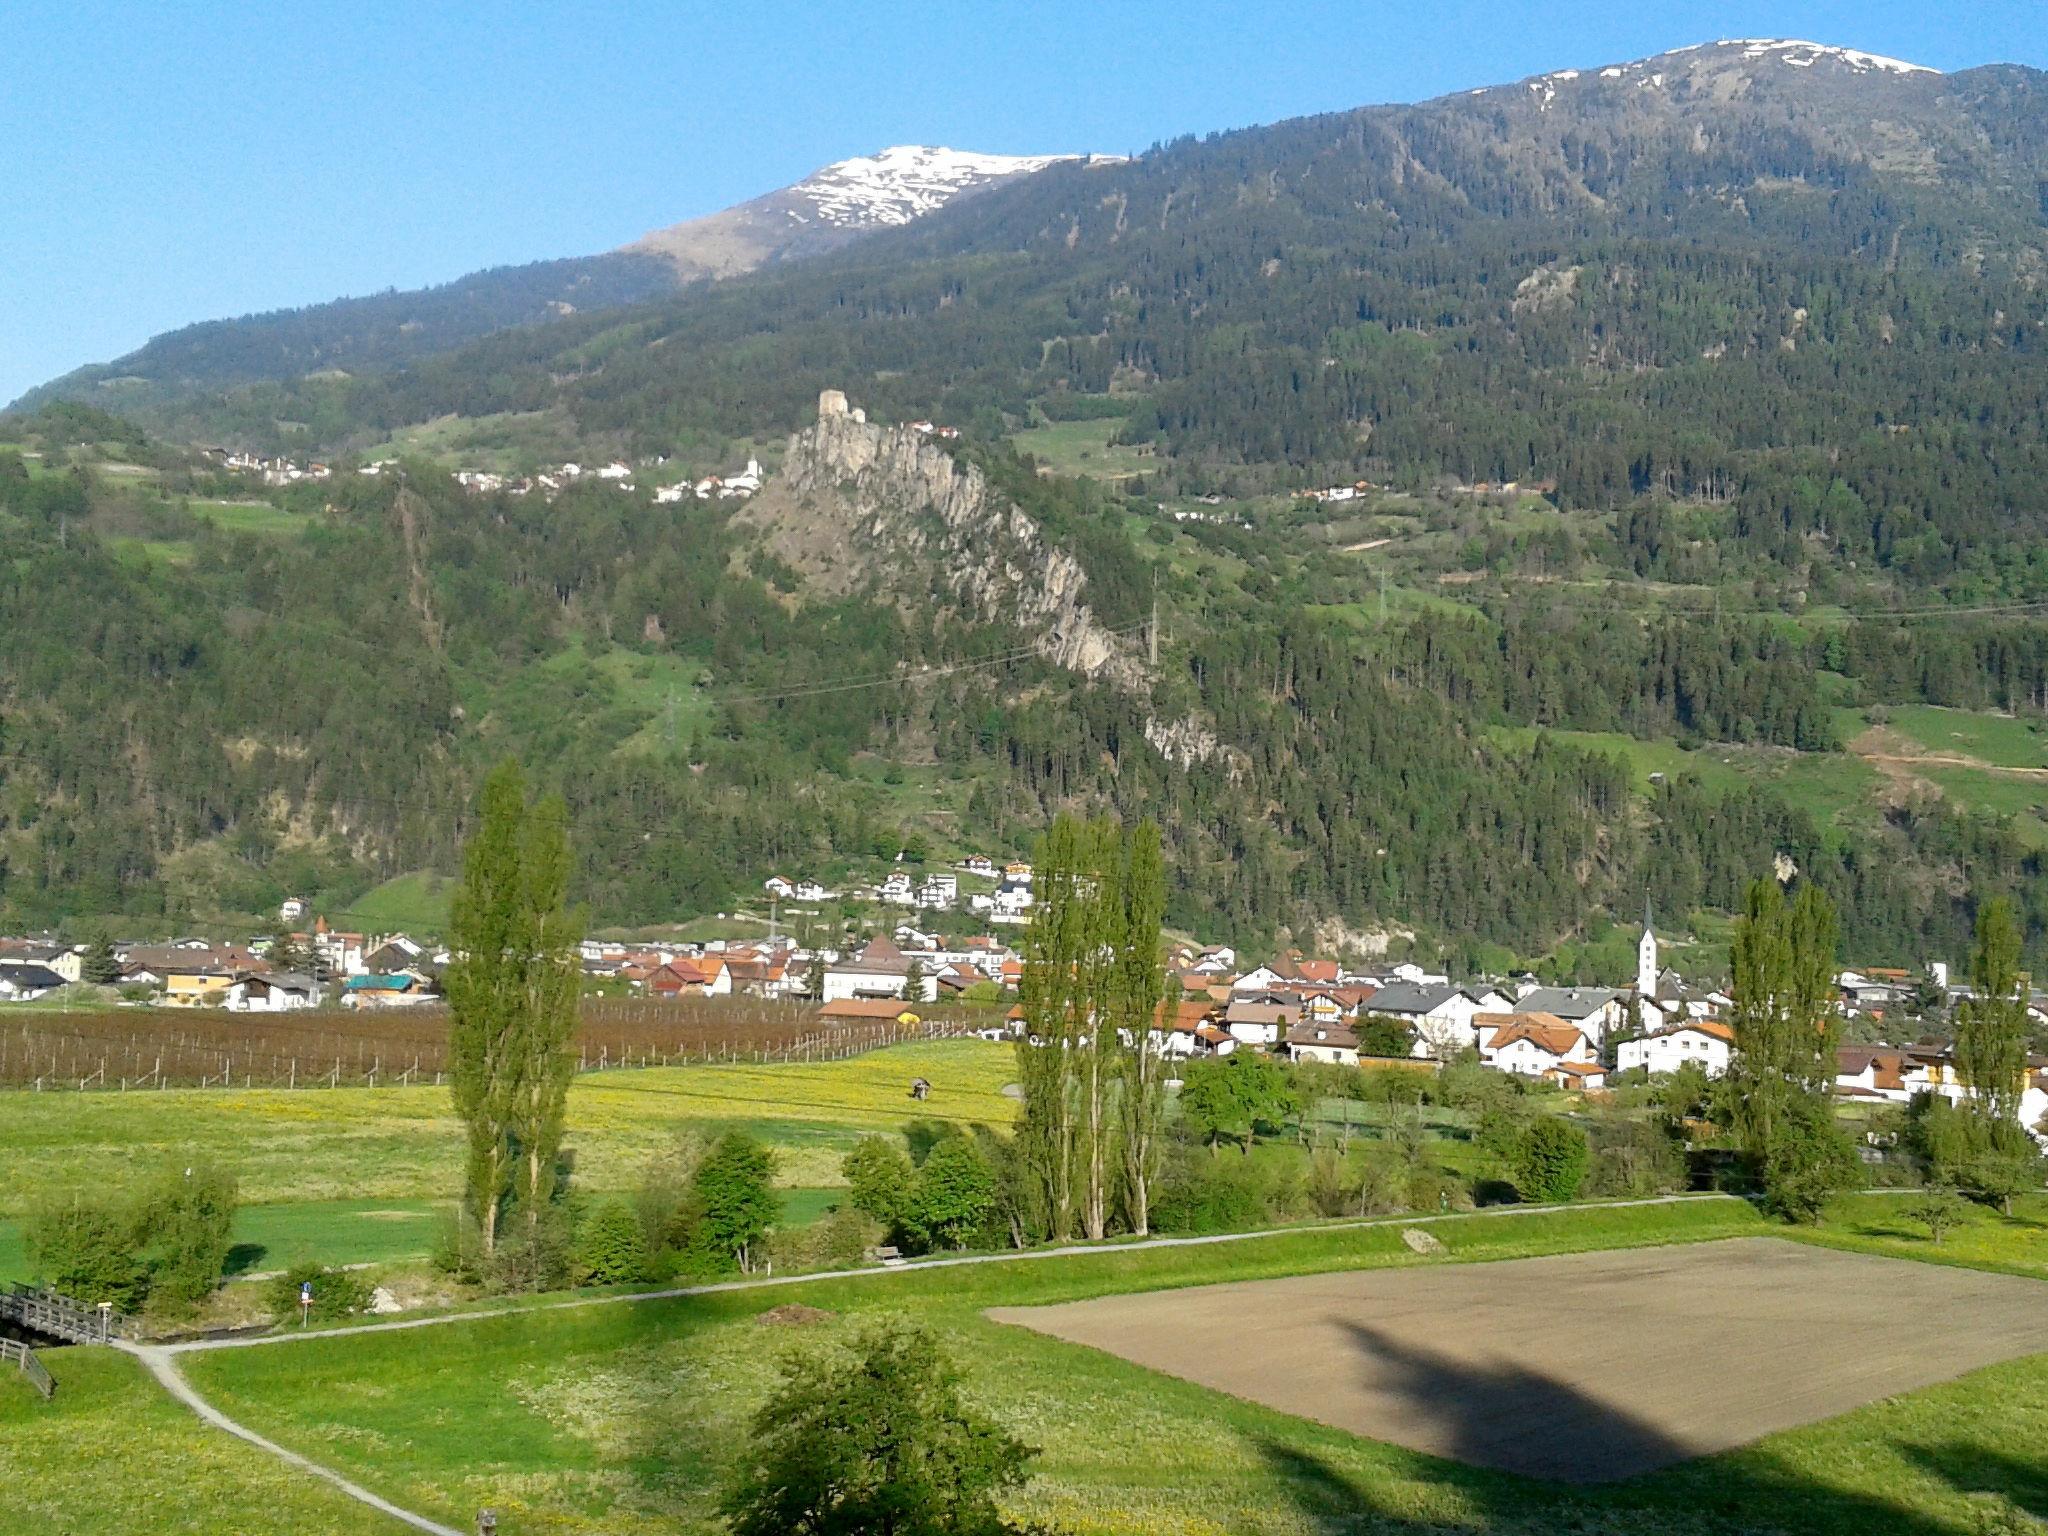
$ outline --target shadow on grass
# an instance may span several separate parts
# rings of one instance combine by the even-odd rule
[[[1818,1484],[1798,1469],[1751,1450],[1691,1460],[1688,1447],[1653,1425],[1613,1409],[1571,1383],[1511,1363],[1476,1368],[1362,1326],[1350,1330],[1360,1351],[1372,1355],[1374,1386],[1385,1389],[1387,1366],[1394,1366],[1407,1411],[1427,1425],[1441,1460],[1419,1462],[1392,1479],[1346,1468],[1313,1449],[1266,1435],[1253,1441],[1277,1488],[1317,1536],[1442,1528],[1441,1514],[1414,1513],[1418,1482],[1455,1500],[1459,1529],[1487,1532],[1656,1532],[1660,1536],[1741,1536],[1764,1531],[1791,1536],[1954,1536],[1955,1520],[1887,1497],[1884,1490]],[[1958,1444],[1898,1447],[1900,1454],[1979,1505],[1977,1530],[2019,1532],[2027,1516],[2048,1516],[2048,1460]]]
[[[2048,1521],[2048,1449],[2029,1457],[1959,1442],[1908,1447],[1905,1452],[1909,1460],[1963,1492],[2005,1500],[2039,1520]]]
[[[231,1245],[223,1265],[223,1277],[230,1279],[254,1272],[259,1269],[268,1252],[264,1244],[244,1242]]]

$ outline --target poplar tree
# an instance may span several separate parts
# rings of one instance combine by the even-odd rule
[[[1111,1144],[1116,1131],[1115,1094],[1118,1083],[1121,1043],[1116,1032],[1119,1020],[1113,1006],[1117,985],[1122,900],[1119,837],[1115,822],[1100,817],[1084,826],[1081,837],[1082,860],[1067,896],[1077,907],[1081,937],[1076,993],[1079,1021],[1076,1070],[1081,1094],[1079,1141],[1082,1228],[1089,1239],[1099,1240],[1107,1234],[1113,1171]]]
[[[1972,1091],[1974,1110],[1995,1128],[2017,1119],[2018,1100],[2024,1088],[2028,1054],[2028,1022],[2020,972],[2020,939],[2009,902],[2001,897],[1983,902],[1977,913],[1972,964],[1973,995],[1957,1012],[1953,1053],[1960,1080]]]
[[[1837,927],[1834,905],[1818,887],[1808,882],[1788,907],[1776,882],[1764,878],[1750,886],[1732,948],[1735,1056],[1730,1073],[1737,1122],[1752,1155],[1766,1155],[1798,1094],[1824,1092],[1832,1077],[1837,1016],[1833,1004],[1833,972]]]
[[[1026,1107],[1019,1129],[1027,1224],[1058,1242],[1072,1236],[1074,1216],[1075,1054],[1085,1002],[1078,994],[1079,963],[1084,940],[1083,914],[1071,895],[1081,852],[1081,823],[1063,812],[1040,841],[1035,862],[1036,899],[1026,941],[1019,997],[1026,1031],[1017,1046],[1019,1076]]]
[[[576,1022],[578,923],[565,906],[569,869],[565,807],[557,796],[531,805],[519,764],[510,758],[493,770],[481,791],[478,826],[464,849],[462,877],[451,903],[451,960],[444,981],[451,1012],[450,1057],[453,1099],[466,1131],[464,1204],[486,1259],[498,1254],[506,1211],[515,1207],[524,1215],[529,1240],[538,1240],[541,1220],[556,1191],[568,1083],[575,1064],[567,1049]]]
[[[1141,1237],[1149,1232],[1151,1189],[1161,1167],[1165,1066],[1163,1054],[1152,1049],[1150,1038],[1162,1001],[1170,1013],[1179,1005],[1178,987],[1166,987],[1160,945],[1165,899],[1165,873],[1159,826],[1148,818],[1128,835],[1123,866],[1114,1012],[1123,1046],[1120,1062],[1120,1128],[1126,1214],[1132,1231]]]

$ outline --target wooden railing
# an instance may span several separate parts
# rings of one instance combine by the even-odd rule
[[[53,1377],[28,1345],[16,1340],[0,1338],[0,1364],[12,1360],[46,1400],[53,1396],[56,1384]]]
[[[89,1307],[58,1293],[15,1284],[0,1299],[0,1321],[12,1323],[25,1331],[72,1343],[103,1343],[115,1337],[132,1337],[132,1324],[126,1316],[109,1308]]]

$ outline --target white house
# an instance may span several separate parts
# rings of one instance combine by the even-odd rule
[[[821,902],[832,898],[836,893],[826,888],[819,882],[814,879],[804,878],[795,882],[792,894],[796,901],[806,903]]]
[[[1426,985],[1398,982],[1379,990],[1363,1003],[1361,1012],[1389,1017],[1407,1025],[1414,1033],[1413,1056],[1446,1059],[1479,1043],[1472,1022],[1479,1013],[1508,1013],[1514,1005],[1492,987],[1464,988],[1445,983]]]
[[[1598,1048],[1581,1026],[1547,1014],[1523,1011],[1515,1013],[1487,1013],[1475,1016],[1474,1027],[1482,1060],[1498,1069],[1526,1077],[1555,1079],[1561,1067],[1598,1067]]]
[[[916,894],[910,875],[901,871],[891,873],[876,889],[876,899],[885,902],[907,906],[915,906]]]
[[[1224,1027],[1240,1044],[1266,1049],[1273,1047],[1299,1019],[1299,1010],[1290,1004],[1239,1000],[1231,1002],[1223,1017]]]
[[[1294,1060],[1356,1066],[1359,1060],[1359,1042],[1351,1026],[1340,1021],[1307,1018],[1290,1028],[1286,1037],[1287,1054]]]
[[[796,893],[797,888],[795,883],[779,875],[775,875],[768,878],[763,884],[764,892],[770,896],[783,901],[791,899]]]
[[[930,909],[944,909],[954,905],[958,898],[958,881],[955,875],[943,873],[932,873],[927,875],[917,893],[916,902],[919,907]]]
[[[281,922],[292,923],[300,921],[305,917],[307,910],[307,903],[302,897],[292,896],[285,899],[281,904],[279,910],[279,918]]]
[[[1645,1069],[1652,1076],[1676,1072],[1688,1064],[1700,1065],[1710,1077],[1719,1077],[1727,1071],[1732,1053],[1733,1031],[1724,1024],[1710,1020],[1687,1020],[1655,1031],[1640,1038],[1621,1042],[1616,1047],[1617,1070]]]
[[[1614,989],[1573,987],[1563,988],[1532,987],[1524,991],[1512,1006],[1519,1012],[1549,1014],[1583,1028],[1597,1048],[1607,1037],[1628,1023],[1628,1009],[1621,993]]]
[[[58,989],[65,984],[64,978],[55,971],[38,962],[0,962],[0,1001],[32,1001]]]

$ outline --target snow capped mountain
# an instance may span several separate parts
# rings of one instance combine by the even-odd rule
[[[1770,39],[1727,39],[1705,46],[1740,49],[1744,59],[1757,59],[1772,55],[1788,66],[1807,68],[1824,58],[1837,61],[1856,73],[1875,71],[1899,74],[1940,73],[1930,67],[1858,50],[1800,40]]]
[[[864,229],[905,224],[944,205],[961,193],[1081,156],[1019,156],[976,153],[941,147],[903,145],[831,164],[787,189],[789,218],[802,222],[813,216],[793,205],[798,201],[809,203],[819,219],[842,229]]]
[[[653,232],[626,249],[667,258],[682,280],[724,276],[833,249],[866,232],[905,225],[956,199],[1063,162],[1102,158],[1065,155],[1017,156],[979,153],[932,146],[902,145],[827,165],[795,184],[712,215]]]
[[[1746,71],[1753,77],[1757,68],[1772,65],[1848,78],[1859,76],[1938,76],[1940,72],[1929,67],[1857,49],[1793,39],[1722,39],[1713,42],[1685,45],[1655,56],[1593,70],[1563,69],[1528,79],[1521,84],[1536,97],[1539,107],[1547,108],[1561,89],[1581,80],[1588,84],[1621,81],[1647,91],[1658,91],[1682,79]],[[1470,91],[1469,95],[1482,96],[1505,87],[1491,87]]]

